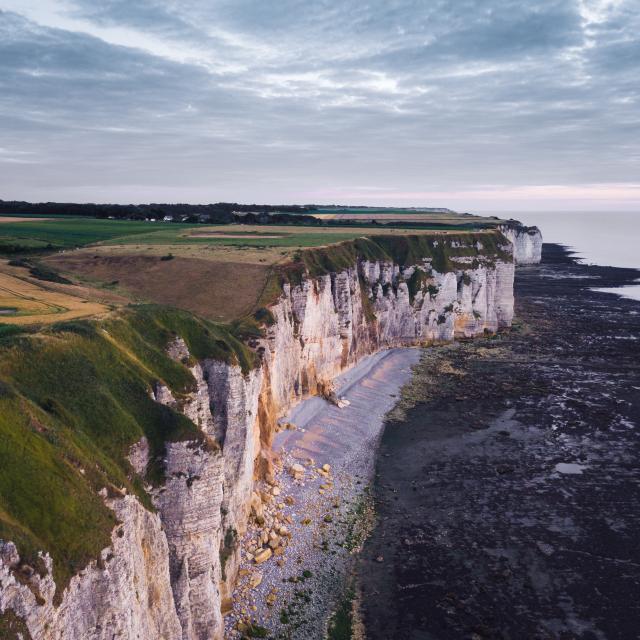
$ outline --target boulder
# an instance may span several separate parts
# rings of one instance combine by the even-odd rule
[[[292,477],[297,480],[300,480],[304,478],[304,468],[301,464],[297,463],[292,465],[289,469],[289,471]]]
[[[249,580],[249,584],[251,588],[255,588],[261,584],[262,580],[263,577],[261,572],[257,572],[252,574]]]
[[[261,549],[254,557],[254,562],[257,564],[261,564],[265,562],[271,558],[273,552],[272,549],[267,547],[268,548]]]

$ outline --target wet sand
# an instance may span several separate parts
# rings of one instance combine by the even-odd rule
[[[406,420],[388,423],[381,441],[374,492],[378,522],[362,553],[358,568],[363,613],[368,640],[454,639],[627,640],[640,637],[640,461],[640,303],[590,288],[629,285],[639,272],[575,264],[561,247],[545,244],[542,265],[518,269],[516,280],[516,325],[498,337],[425,350],[411,385],[405,388]]]

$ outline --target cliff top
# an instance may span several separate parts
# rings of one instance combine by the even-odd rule
[[[334,210],[317,215],[344,216],[368,220],[383,216],[375,225],[340,226],[266,224],[262,225],[240,224],[212,225],[84,218],[69,216],[4,216],[0,218],[0,253],[9,258],[0,262],[0,324],[41,324],[107,314],[112,310],[128,303],[150,302],[182,308],[216,321],[228,322],[252,313],[272,279],[274,268],[294,262],[301,252],[331,246],[365,237],[424,236],[432,237],[482,232],[483,227],[494,227],[499,221],[448,212],[354,210]]]

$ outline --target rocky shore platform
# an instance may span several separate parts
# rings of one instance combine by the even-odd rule
[[[630,285],[640,274],[637,270],[580,265],[563,246],[544,245],[542,264],[519,268],[516,277],[516,320],[512,329],[493,337],[426,349],[386,426],[379,450],[374,487],[376,525],[360,556],[355,590],[368,640],[489,640],[629,640],[640,635],[640,302],[592,289]],[[347,610],[344,638],[350,637],[354,619]]]

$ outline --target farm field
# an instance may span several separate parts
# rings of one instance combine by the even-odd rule
[[[0,322],[13,324],[46,323],[102,313],[111,305],[130,303],[154,303],[183,309],[218,322],[230,322],[251,314],[269,285],[274,266],[291,262],[300,250],[322,247],[366,236],[410,235],[460,233],[459,228],[454,225],[436,230],[395,228],[386,225],[342,227],[284,225],[211,225],[95,219],[83,217],[33,218],[0,216],[0,252],[11,255],[37,255],[34,263],[60,274],[73,284],[54,286],[29,277],[29,271],[5,272],[3,278],[7,280],[0,306]]]
[[[395,222],[412,223],[423,225],[442,225],[455,227],[461,225],[476,224],[483,225],[500,223],[499,219],[494,220],[468,214],[462,214],[450,211],[425,211],[409,209],[366,209],[362,208],[328,209],[320,209],[311,215],[322,220],[342,220],[365,221],[375,221],[381,224],[387,224]]]
[[[26,325],[31,324],[46,324],[102,314],[108,312],[108,307],[102,304],[38,284],[36,280],[0,271],[0,324]]]
[[[259,297],[267,282],[269,269],[267,264],[215,260],[176,255],[169,260],[164,256],[117,252],[80,251],[55,255],[45,262],[66,275],[90,285],[106,286],[135,302],[151,302],[183,309],[218,322],[229,322],[252,312]]]
[[[87,245],[116,238],[149,233],[150,227],[158,226],[162,223],[153,223],[133,221],[96,219],[83,217],[38,218],[27,218],[23,216],[0,216],[0,251],[11,251],[13,246],[18,253],[23,246],[27,249],[61,249]],[[196,225],[171,224],[176,233]]]

